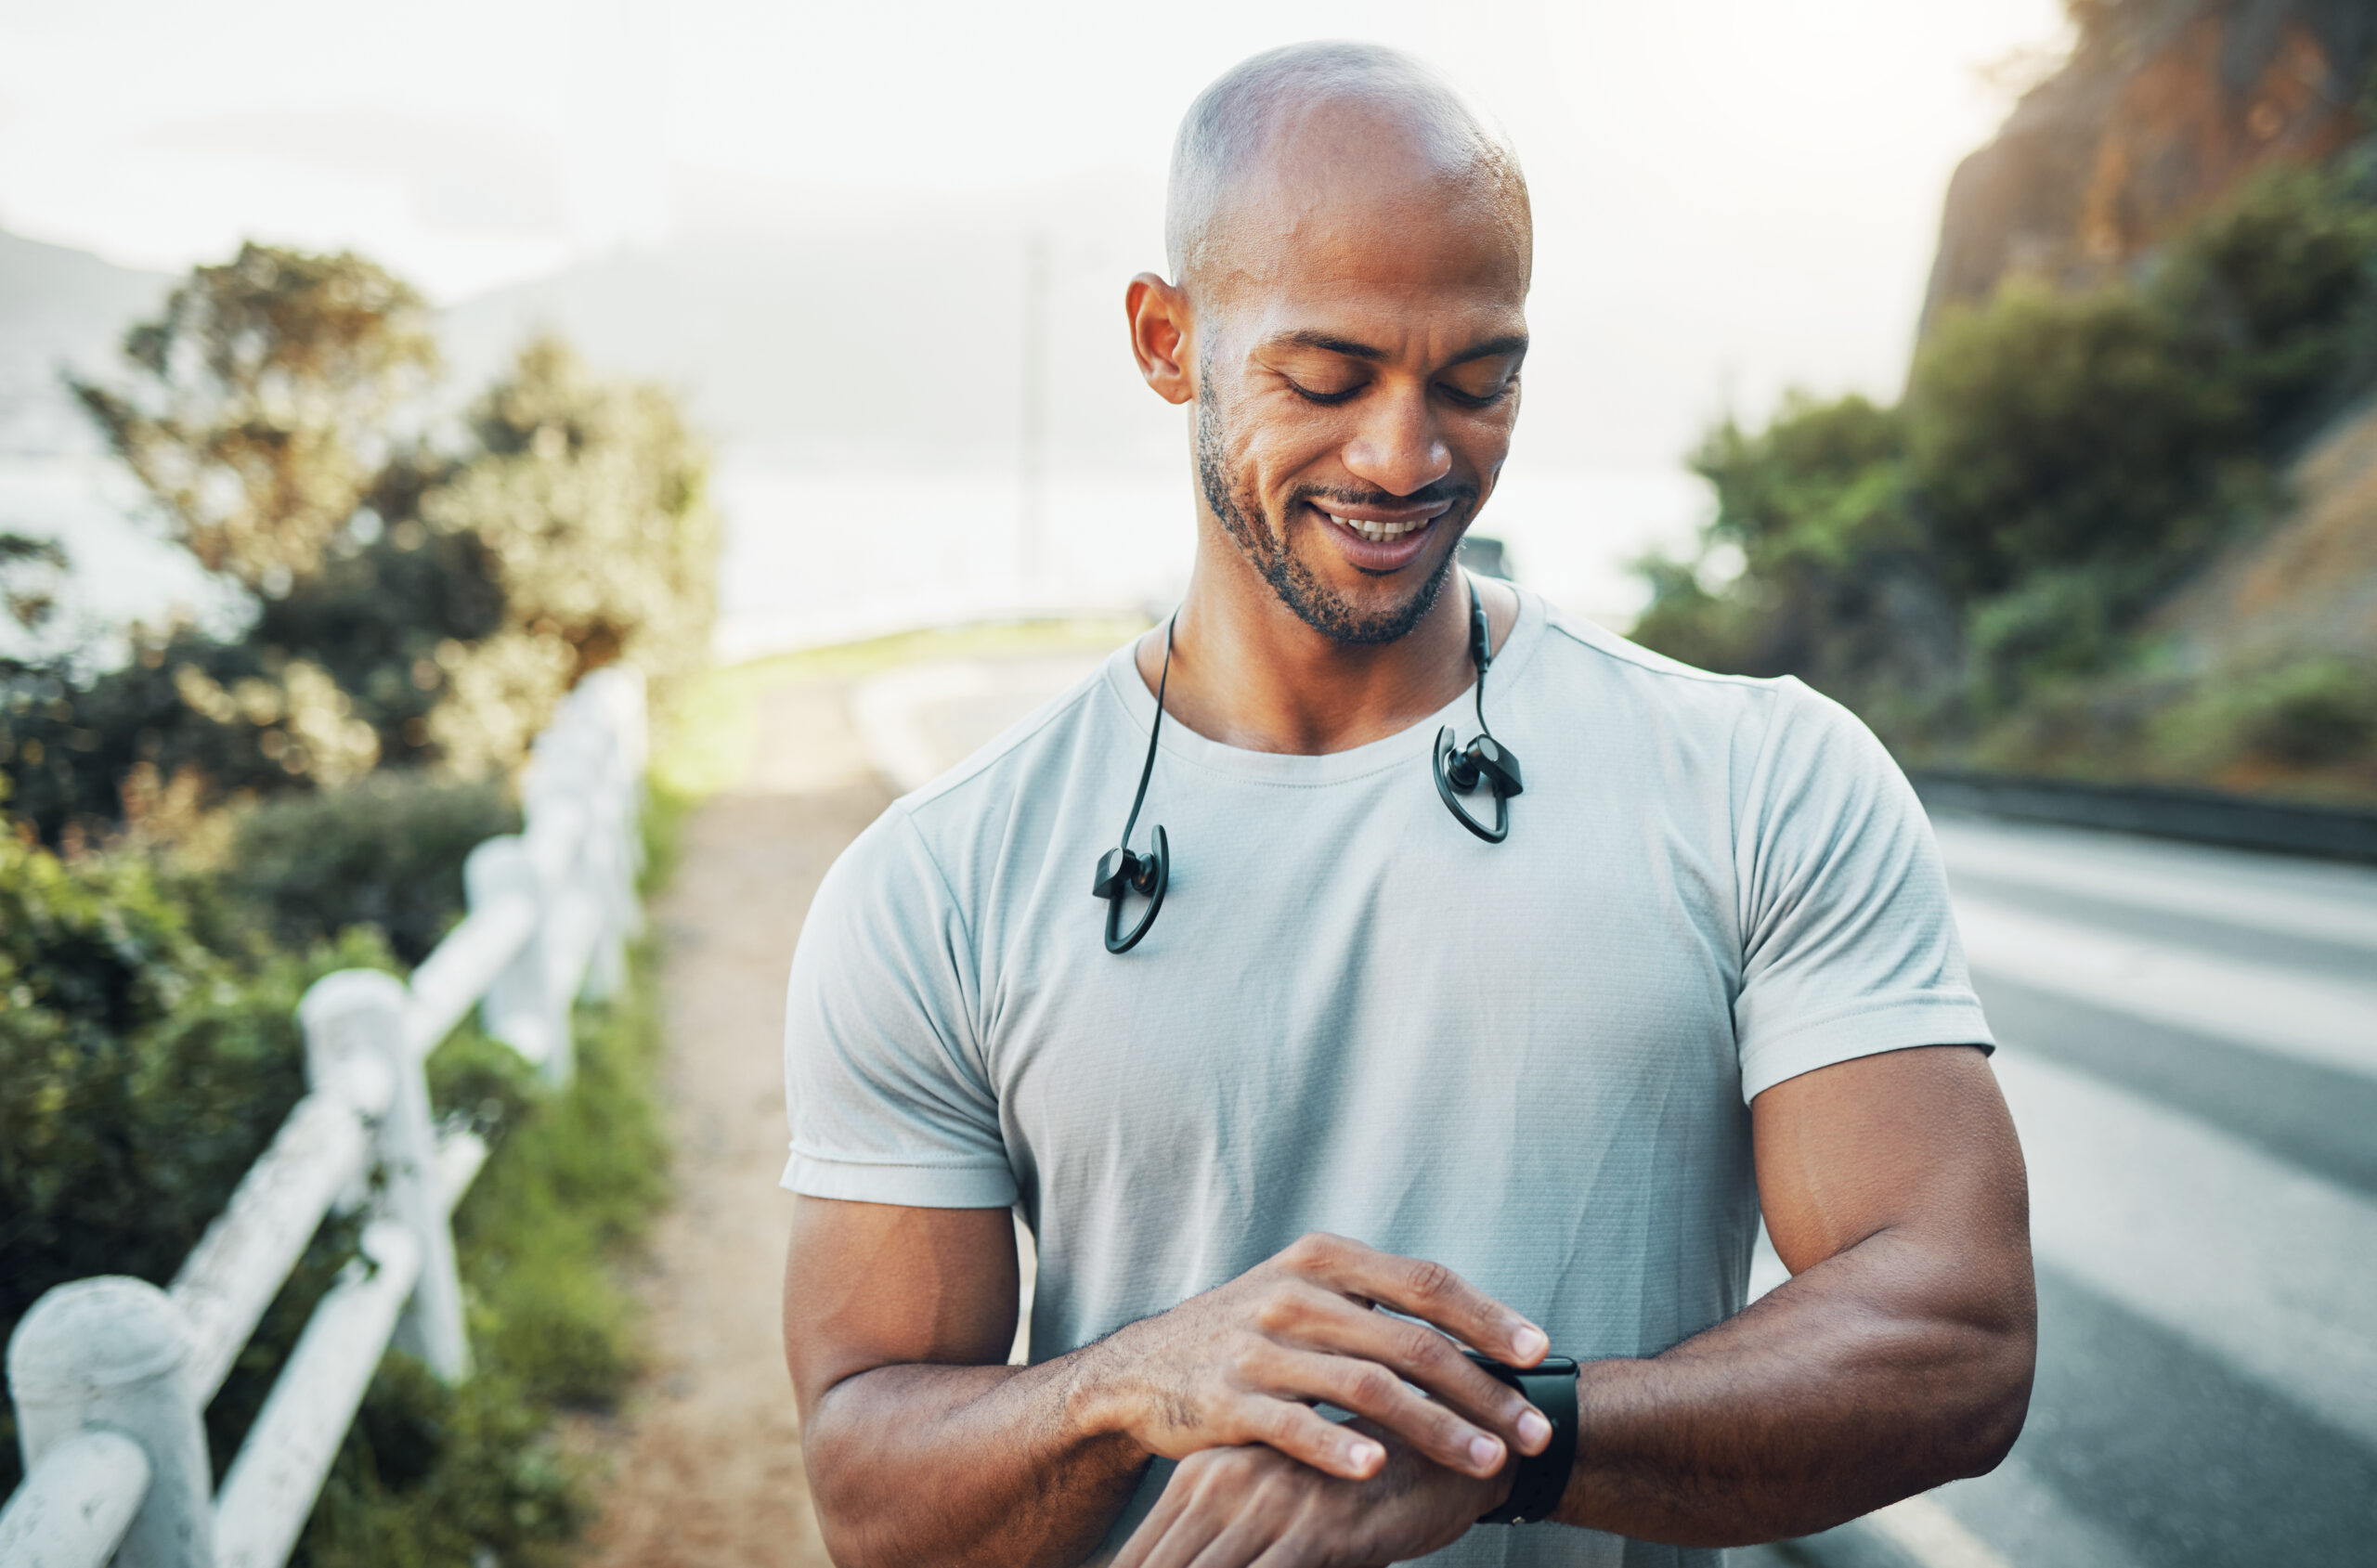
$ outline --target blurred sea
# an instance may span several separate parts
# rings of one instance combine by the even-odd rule
[[[1056,474],[1046,485],[1035,527],[1026,527],[1022,487],[1014,472],[820,472],[728,460],[714,477],[714,498],[724,522],[716,652],[725,662],[923,626],[1021,615],[1164,608],[1186,588],[1193,526],[1188,476]],[[215,624],[237,624],[239,604],[160,537],[128,478],[105,456],[83,452],[0,456],[0,527],[60,538],[73,562],[51,641],[88,643],[102,662],[120,655],[123,626],[185,610]],[[1682,471],[1628,473],[1536,472],[1514,466],[1476,526],[1505,540],[1516,576],[1567,608],[1622,628],[1641,608],[1643,590],[1628,564],[1651,549],[1684,550],[1708,509],[1706,487]]]

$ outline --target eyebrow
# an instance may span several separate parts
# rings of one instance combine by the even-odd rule
[[[1315,330],[1299,330],[1281,332],[1266,341],[1270,345],[1305,347],[1370,362],[1383,362],[1392,356],[1384,349]],[[1525,334],[1506,334],[1473,346],[1448,360],[1446,368],[1491,357],[1524,353],[1530,342]]]

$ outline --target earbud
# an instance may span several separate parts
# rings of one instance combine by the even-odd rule
[[[1447,771],[1455,788],[1464,793],[1474,789],[1482,777],[1498,796],[1512,797],[1524,792],[1517,758],[1498,744],[1490,735],[1481,735],[1448,761]],[[1449,728],[1443,732],[1449,737]]]
[[[1109,952],[1118,954],[1129,952],[1147,933],[1160,913],[1168,886],[1169,860],[1167,834],[1161,824],[1152,827],[1152,846],[1144,855],[1121,847],[1107,852],[1100,860],[1093,888],[1094,895],[1108,901],[1105,940]],[[1127,936],[1120,928],[1124,898],[1127,892],[1138,892],[1150,900],[1148,909]]]
[[[1464,748],[1456,749],[1455,732],[1448,726],[1440,728],[1433,754],[1433,771],[1438,793],[1448,810],[1474,835],[1489,843],[1501,843],[1509,832],[1508,798],[1523,793],[1522,774],[1517,756],[1494,739],[1486,726],[1483,711],[1483,690],[1490,661],[1488,631],[1481,600],[1473,582],[1470,586],[1470,647],[1477,673],[1477,706],[1481,733]],[[1488,787],[1495,800],[1495,824],[1490,830],[1469,813],[1457,797],[1473,792],[1482,783]]]
[[[1440,797],[1458,821],[1477,837],[1488,843],[1500,843],[1507,837],[1509,827],[1509,798],[1522,792],[1517,758],[1487,735],[1481,735],[1465,749],[1458,749],[1454,732],[1448,725],[1439,729],[1434,754],[1434,775]],[[1491,829],[1479,822],[1463,807],[1459,796],[1474,790],[1482,783],[1489,788],[1495,802],[1495,819]]]

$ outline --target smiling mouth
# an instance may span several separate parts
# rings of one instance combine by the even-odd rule
[[[1435,519],[1432,516],[1404,521],[1387,522],[1344,517],[1322,510],[1331,522],[1372,542],[1388,542],[1426,526]]]

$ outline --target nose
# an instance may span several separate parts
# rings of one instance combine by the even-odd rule
[[[1383,395],[1364,399],[1363,421],[1341,456],[1352,475],[1394,496],[1408,496],[1448,475],[1451,465],[1450,454],[1423,388],[1397,388]]]

